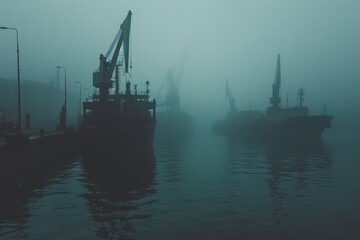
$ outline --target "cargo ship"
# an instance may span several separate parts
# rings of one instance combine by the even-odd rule
[[[310,115],[308,107],[303,106],[304,94],[304,89],[300,88],[298,91],[299,105],[294,107],[281,107],[280,88],[281,80],[280,55],[278,55],[276,69],[275,80],[272,86],[272,96],[270,99],[271,106],[264,112],[258,111],[237,111],[235,104],[235,99],[232,95],[227,82],[226,91],[226,98],[229,102],[230,107],[230,111],[226,119],[215,123],[213,129],[215,133],[247,140],[263,140],[268,142],[277,141],[299,142],[306,143],[317,142],[321,141],[321,137],[324,130],[331,127],[332,116],[327,115],[325,110],[323,115]]]
[[[166,85],[167,87],[165,101],[157,105],[161,108],[162,106],[163,110],[158,112],[157,116],[157,120],[156,139],[162,142],[180,142],[188,139],[192,136],[193,130],[193,120],[191,116],[186,112],[182,111],[180,107],[180,102],[179,89],[181,77],[178,77],[176,82],[171,72],[169,70]]]
[[[83,150],[96,151],[100,150],[111,151],[130,149],[148,148],[152,148],[156,123],[156,100],[150,100],[149,91],[149,81],[146,82],[146,91],[142,93],[137,88],[135,83],[132,88],[130,80],[126,80],[126,88],[124,92],[120,92],[120,75],[119,70],[123,67],[125,77],[131,77],[129,73],[129,42],[131,19],[132,14],[130,10],[127,16],[121,25],[119,31],[109,49],[105,55],[101,54],[99,58],[100,62],[98,70],[93,73],[93,84],[95,91],[92,97],[89,101],[83,102],[83,116],[79,128],[80,144]],[[118,57],[121,49],[123,49],[123,64],[118,64]],[[113,80],[113,75],[115,71],[115,80]],[[109,91],[113,88],[112,95]]]

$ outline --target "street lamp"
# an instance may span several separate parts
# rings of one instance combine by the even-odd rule
[[[79,84],[79,123],[80,125],[81,117],[81,92],[82,86],[81,82],[77,81],[73,82],[76,84]]]
[[[21,124],[21,100],[20,83],[20,73],[19,56],[19,49],[18,36],[18,32],[17,28],[1,27],[0,28],[0,29],[9,30],[14,30],[16,31],[17,49],[17,66],[18,84],[18,134],[21,135],[22,135]]]
[[[64,69],[65,74],[65,78],[63,79],[65,79],[64,92],[64,104],[62,110],[63,118],[63,122],[60,122],[60,128],[64,128],[62,129],[65,130],[67,125],[66,124],[67,105],[67,90],[66,83],[67,85],[66,77],[67,73],[66,75],[66,67],[60,66],[56,66],[57,69]]]

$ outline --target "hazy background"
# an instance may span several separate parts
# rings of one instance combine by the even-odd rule
[[[311,114],[319,114],[323,112],[323,105],[327,101],[328,113],[335,115],[336,119],[359,116],[360,86],[360,0],[224,0],[220,1],[196,0],[66,0],[59,1],[46,0],[0,0],[0,25],[19,28],[21,77],[47,83],[56,79],[56,65],[66,66],[67,70],[70,90],[77,91],[79,86],[71,83],[80,80],[84,87],[92,88],[92,73],[98,66],[98,56],[107,50],[128,10],[132,10],[131,48],[133,65],[132,82],[140,84],[144,90],[146,80],[151,81],[150,90],[153,97],[166,79],[168,69],[172,69],[176,72],[179,66],[184,65],[184,69],[180,92],[183,110],[191,113],[221,117],[229,110],[225,99],[225,82],[228,77],[238,109],[248,109],[251,101],[253,109],[264,110],[268,105],[275,73],[276,54],[280,53],[282,60],[282,104],[285,105],[286,93],[289,93],[289,105],[295,105],[297,88],[301,86],[305,88],[305,104],[309,106]],[[0,78],[16,78],[16,56],[15,33],[7,30],[0,30]]]

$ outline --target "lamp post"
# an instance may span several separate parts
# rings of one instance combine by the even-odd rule
[[[65,82],[64,87],[64,105],[62,111],[62,112],[64,115],[64,119],[63,126],[60,126],[64,128],[63,130],[67,129],[66,128],[66,120],[67,116],[66,118],[67,110],[67,89],[66,85],[67,87],[66,74],[67,76],[66,71],[66,67],[60,66],[56,66],[56,68],[60,69],[64,69],[65,74],[64,81]]]
[[[79,125],[81,121],[81,94],[82,86],[81,82],[77,81],[73,82],[76,84],[79,84]]]
[[[17,88],[18,96],[18,134],[21,135],[22,135],[21,124],[21,103],[20,80],[20,73],[19,56],[19,49],[18,36],[18,32],[17,28],[1,27],[0,28],[0,29],[9,30],[15,30],[16,32],[17,50],[17,68],[18,84]]]

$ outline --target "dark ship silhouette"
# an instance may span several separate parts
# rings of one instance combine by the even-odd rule
[[[225,120],[219,121],[214,124],[214,131],[219,134],[238,138],[246,140],[264,140],[268,142],[277,141],[284,141],[308,143],[313,142],[320,142],[322,133],[325,129],[331,127],[331,122],[334,116],[322,115],[309,115],[309,109],[302,105],[304,98],[304,92],[303,87],[299,89],[298,94],[300,101],[300,105],[295,107],[288,107],[284,108],[280,106],[281,99],[280,94],[281,73],[280,68],[280,55],[277,56],[277,65],[275,79],[272,88],[272,96],[270,99],[271,106],[267,109],[265,113],[258,111],[237,111],[235,104],[235,98],[232,96],[227,82],[226,97],[229,101],[230,107],[230,112]]]
[[[176,81],[173,77],[171,71],[168,72],[167,83],[166,100],[162,103],[157,106],[167,108],[163,111],[157,113],[157,121],[156,138],[162,141],[181,141],[187,139],[192,135],[193,127],[193,119],[187,112],[181,111],[180,106],[180,102],[179,89],[181,77]]]
[[[79,142],[88,150],[98,151],[101,147],[104,150],[130,149],[131,148],[138,149],[142,147],[148,148],[152,148],[155,128],[156,124],[156,101],[149,101],[149,81],[146,82],[146,93],[141,93],[137,91],[137,85],[134,85],[134,91],[131,91],[131,85],[130,81],[126,81],[126,86],[125,93],[120,93],[119,88],[119,66],[116,62],[123,43],[124,59],[124,68],[125,74],[128,74],[129,64],[129,40],[131,20],[131,11],[130,10],[119,31],[106,55],[100,55],[100,65],[97,71],[93,73],[93,86],[98,89],[98,94],[94,94],[91,101],[83,102],[83,118],[81,123],[79,132],[81,138]],[[113,87],[112,75],[115,69],[115,93],[111,95],[109,90]],[[108,62],[107,60],[113,49],[112,58]],[[115,44],[117,45],[113,51]]]

